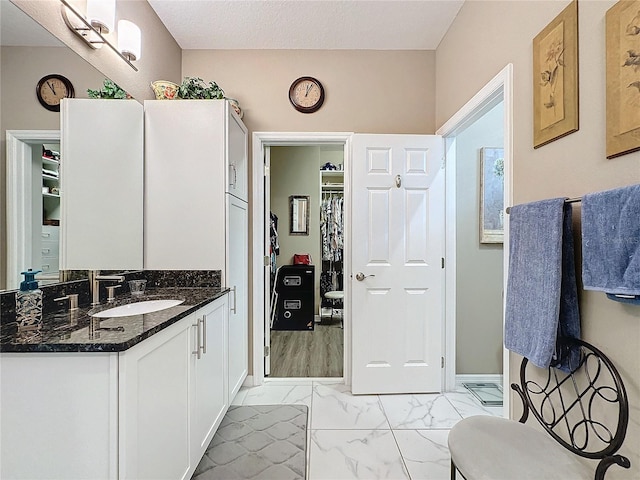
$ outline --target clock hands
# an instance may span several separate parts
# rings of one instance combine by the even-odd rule
[[[49,87],[53,93],[55,96],[56,94],[55,90],[53,86],[50,82],[49,82],[48,81],[46,82]]]
[[[305,97],[309,96],[308,95],[308,94],[313,86],[314,85],[310,83],[308,84],[307,84],[306,88]]]

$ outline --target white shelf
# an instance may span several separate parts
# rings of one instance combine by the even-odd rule
[[[60,196],[61,195],[57,194],[47,193],[43,193],[42,195],[43,197],[58,198],[59,200]]]
[[[43,165],[47,164],[53,166],[58,167],[60,162],[57,160],[50,158],[46,157],[42,157],[42,161]]]
[[[50,174],[43,173],[42,176],[45,179],[59,181],[59,176],[50,175]]]

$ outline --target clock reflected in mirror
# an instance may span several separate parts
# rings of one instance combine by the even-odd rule
[[[59,74],[50,74],[40,79],[36,88],[36,95],[41,105],[48,110],[56,112],[60,112],[60,101],[64,98],[73,98],[75,95],[74,89],[72,83],[65,77]]]

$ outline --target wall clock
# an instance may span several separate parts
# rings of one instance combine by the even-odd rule
[[[57,74],[51,74],[42,78],[38,83],[36,89],[37,98],[43,107],[51,111],[60,112],[60,101],[64,98],[73,98],[75,95],[74,89],[72,83],[64,76]]]
[[[324,101],[324,90],[322,84],[316,78],[305,76],[297,79],[292,83],[289,92],[289,100],[295,109],[303,113],[312,113],[318,110],[322,105]]]

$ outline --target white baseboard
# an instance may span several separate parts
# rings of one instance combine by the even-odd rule
[[[503,378],[503,374],[456,374],[456,386],[462,386],[463,383],[495,383],[498,385],[502,386]]]
[[[251,387],[255,385],[253,375],[247,375],[247,376],[244,381],[242,386],[245,387]]]

